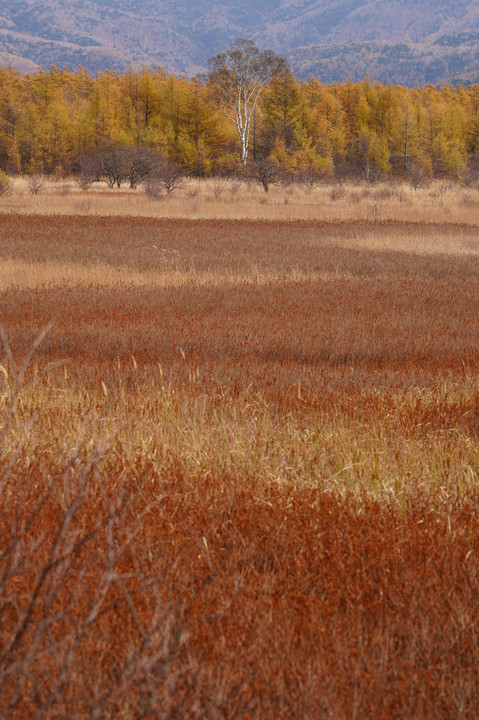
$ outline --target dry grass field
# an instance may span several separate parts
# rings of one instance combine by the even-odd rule
[[[0,198],[0,322],[3,340],[0,371],[0,717],[15,720],[35,718],[294,719],[476,718],[479,687],[479,326],[479,191],[439,185],[417,190],[401,187],[336,187],[272,189],[268,196],[253,187],[208,181],[154,202],[141,193],[54,188],[30,197],[18,180],[12,194]]]
[[[462,186],[445,181],[435,181],[416,190],[405,184],[386,183],[371,185],[346,183],[338,184],[325,183],[309,188],[304,184],[272,185],[266,194],[259,183],[224,179],[185,180],[179,188],[170,194],[164,193],[156,199],[150,198],[141,186],[135,190],[127,190],[125,185],[120,191],[109,189],[105,183],[97,182],[84,192],[71,178],[63,181],[40,178],[38,194],[32,195],[30,182],[24,178],[13,178],[11,194],[0,196],[0,212],[18,214],[44,214],[155,217],[293,220],[384,220],[457,223],[462,224],[476,224],[479,216],[479,188],[475,186]]]

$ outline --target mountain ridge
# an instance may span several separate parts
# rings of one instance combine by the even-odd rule
[[[164,0],[41,0],[0,0],[0,64],[32,63],[46,69],[51,65],[75,67],[81,65],[93,73],[107,69],[122,72],[130,66],[136,67],[161,65],[166,71],[191,76],[204,71],[209,57],[226,48],[238,37],[252,38],[261,47],[270,47],[287,58],[297,76],[306,78],[313,75],[323,82],[343,81],[349,77],[359,79],[367,74],[373,80],[411,85],[429,83],[479,83],[479,3],[468,0],[290,0],[241,0],[219,3],[215,0],[185,0],[181,3]]]

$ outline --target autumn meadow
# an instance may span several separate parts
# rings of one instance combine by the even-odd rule
[[[151,200],[141,191],[78,190],[74,183],[51,183],[38,194],[29,194],[19,179],[14,191],[0,199],[1,451],[0,504],[0,717],[12,720],[72,718],[265,719],[476,718],[479,683],[479,396],[478,313],[479,191],[439,182],[422,189],[386,184],[272,188],[267,196],[258,185],[224,181],[191,181],[171,196]]]

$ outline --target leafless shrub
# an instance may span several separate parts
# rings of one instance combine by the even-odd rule
[[[314,169],[310,168],[306,168],[299,171],[296,175],[296,180],[300,185],[306,189],[308,193],[311,193],[315,187],[319,184],[321,180],[321,176],[319,172]]]
[[[149,178],[144,184],[145,192],[148,197],[152,200],[160,200],[164,195],[164,188],[162,182],[157,178]]]
[[[161,157],[150,148],[139,146],[134,147],[128,147],[120,150],[120,155],[123,166],[126,179],[128,180],[130,189],[136,189],[138,185],[148,178],[154,169],[158,166],[161,161]]]
[[[136,189],[141,182],[151,175],[153,170],[158,167],[164,162],[159,155],[149,148],[139,146],[115,148],[104,151],[100,156],[100,164],[101,172],[109,188],[116,186],[119,188],[126,179],[129,183],[130,189]]]
[[[75,166],[75,181],[82,191],[87,191],[95,181],[100,180],[100,164],[98,159],[93,157],[84,155],[79,158]]]
[[[248,174],[259,182],[262,186],[265,192],[268,192],[271,184],[277,181],[278,171],[275,165],[267,159],[263,159],[257,161],[251,165]]]
[[[41,174],[33,174],[28,177],[27,184],[30,194],[35,195],[40,194],[44,190],[47,180],[45,176]]]
[[[344,188],[340,185],[336,185],[331,188],[331,189],[329,193],[330,201],[334,202],[343,198],[344,197],[346,192]]]
[[[117,187],[120,188],[123,181],[125,180],[127,172],[121,150],[117,148],[113,148],[103,151],[100,155],[99,159],[100,175],[106,183],[109,188]]]
[[[82,191],[86,192],[91,186],[94,182],[92,178],[86,175],[82,175],[82,176],[77,177],[75,181]]]
[[[473,193],[464,193],[460,196],[460,200],[461,204],[468,206],[475,206],[473,205],[479,204],[479,197],[476,195],[471,194]]]
[[[213,195],[215,199],[215,200],[219,200],[221,197],[224,191],[226,186],[224,181],[223,178],[218,177],[220,178],[215,178],[213,182]]]
[[[182,166],[165,158],[161,158],[151,175],[154,179],[158,181],[161,186],[168,195],[182,186],[185,180],[185,172]]]
[[[52,174],[57,182],[64,182],[68,179],[69,171],[66,165],[60,164],[55,167]]]
[[[417,163],[412,163],[409,169],[408,174],[408,180],[410,184],[414,190],[427,186],[429,182],[429,177],[426,170],[422,166]]]
[[[375,191],[374,196],[376,199],[383,200],[387,200],[391,199],[397,195],[397,191],[391,187],[386,186],[379,188]]]

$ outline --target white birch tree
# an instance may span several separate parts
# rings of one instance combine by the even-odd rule
[[[226,117],[234,123],[240,139],[241,147],[241,160],[244,166],[247,162],[251,123],[258,100],[264,86],[277,74],[285,70],[287,64],[285,60],[269,49],[260,52],[255,43],[251,40],[239,39],[228,49],[209,59],[208,81],[218,98],[218,103]]]

